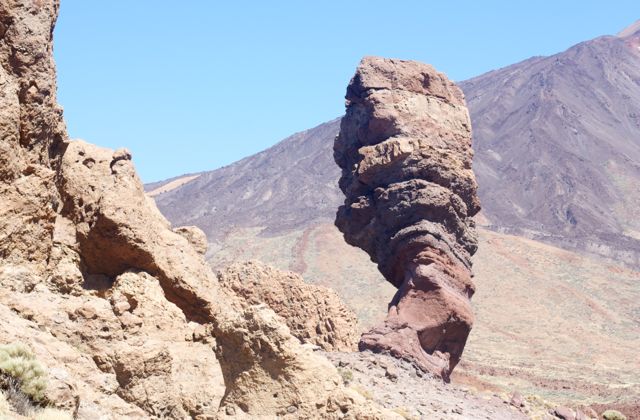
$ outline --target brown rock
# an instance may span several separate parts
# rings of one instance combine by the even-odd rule
[[[250,417],[261,416],[284,416],[291,415],[295,418],[315,418],[338,419],[348,414],[351,418],[375,419],[401,418],[396,414],[376,407],[358,393],[342,385],[342,380],[334,366],[325,358],[300,345],[297,339],[293,337],[281,318],[265,305],[254,305],[234,314],[232,318],[218,321],[218,355],[225,378],[226,391],[218,414]],[[292,414],[291,407],[296,407]]]
[[[589,418],[582,410],[578,409],[575,414],[576,414],[575,417],[576,420],[589,420]]]
[[[597,419],[598,418],[598,414],[593,408],[589,407],[588,406],[585,410],[586,414],[590,417],[588,418],[593,418]]]
[[[516,391],[512,395],[510,399],[510,403],[512,406],[520,408],[520,407],[524,407],[525,405],[524,399],[520,393]]]
[[[195,226],[183,226],[172,229],[174,232],[184,237],[194,248],[199,254],[204,255],[208,248],[208,241],[206,236],[202,230]]]
[[[247,302],[252,305],[263,303],[267,305],[284,319],[292,334],[302,342],[316,345],[327,351],[349,351],[357,348],[358,337],[356,316],[340,299],[334,291],[326,288],[305,283],[301,276],[292,272],[280,271],[256,261],[237,263],[218,273],[218,279],[221,286],[241,297]]]
[[[388,281],[399,289],[391,302],[385,323],[364,334],[359,348],[392,354],[397,357],[411,360],[423,369],[447,379],[460,358],[473,322],[473,316],[469,300],[474,292],[471,270],[471,257],[477,248],[475,226],[471,218],[480,208],[476,193],[477,187],[471,166],[472,158],[470,121],[462,92],[442,74],[427,65],[414,62],[367,57],[362,60],[347,90],[347,110],[334,146],[334,159],[342,169],[340,187],[346,196],[345,203],[338,211],[336,223],[348,243],[366,251]]]
[[[0,38],[0,194],[0,257],[4,261],[41,268],[45,265],[52,246],[52,235],[56,210],[60,201],[54,185],[56,159],[50,159],[51,152],[59,148],[66,136],[61,107],[56,102],[56,89],[55,70],[50,39],[59,6],[57,1],[36,2],[32,1],[16,2],[0,1],[0,21],[4,29]]]

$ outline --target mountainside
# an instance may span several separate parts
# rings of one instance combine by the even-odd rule
[[[267,233],[278,233],[307,225],[311,221],[319,220],[332,221],[336,210],[344,197],[337,187],[339,171],[332,158],[333,140],[339,129],[339,118],[306,131],[295,134],[269,149],[217,170],[200,174],[186,183],[166,192],[160,192],[164,186],[183,178],[147,185],[147,191],[151,191],[164,214],[175,224],[182,224],[186,221],[203,229],[211,242],[220,240],[228,228],[254,226],[265,227]]]
[[[634,25],[621,32],[625,37],[606,36],[582,43],[552,57],[538,57],[462,82],[472,120],[475,153],[474,167],[478,180],[484,217],[480,219],[494,230],[509,232],[603,256],[635,266],[640,264],[640,137],[640,37]],[[333,120],[307,131],[295,134],[269,149],[223,168],[200,174],[195,179],[162,194],[158,188],[176,179],[148,185],[147,190],[156,189],[156,200],[163,213],[174,223],[199,225],[213,242],[223,237],[220,227],[266,227],[264,235],[331,219],[344,198],[336,187],[340,172],[332,160],[333,139],[339,130],[339,120]]]
[[[635,266],[640,264],[640,61],[640,33],[631,29],[622,32],[626,37],[607,36],[579,44],[562,53],[549,57],[538,57],[481,76],[462,83],[471,112],[476,154],[475,169],[478,176],[484,213],[493,227],[613,258]]]

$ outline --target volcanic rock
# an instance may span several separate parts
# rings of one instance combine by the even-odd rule
[[[257,261],[244,263],[236,263],[218,273],[218,279],[221,287],[231,291],[251,304],[265,304],[284,319],[292,334],[302,342],[316,345],[327,351],[349,351],[357,348],[358,337],[356,316],[340,299],[334,291],[323,287],[305,283],[301,276],[294,273],[277,270]]]
[[[300,345],[297,339],[292,336],[288,328],[276,314],[265,305],[251,305],[236,313],[236,317],[219,323],[220,335],[225,338],[217,352],[225,377],[226,392],[221,405],[220,414],[232,416],[241,414],[250,417],[270,415],[286,418],[319,418],[336,419],[346,417],[360,419],[393,419],[402,417],[392,412],[378,408],[357,392],[342,385],[342,381],[335,367],[325,358]]]
[[[385,277],[399,290],[390,305],[385,323],[364,334],[359,347],[411,360],[422,368],[446,379],[459,361],[473,322],[473,316],[469,300],[474,292],[470,259],[477,249],[475,226],[471,219],[480,209],[475,178],[472,169],[471,126],[462,91],[430,66],[415,62],[367,57],[361,61],[347,89],[347,107],[334,148],[334,160],[343,169],[339,184],[346,197],[336,216],[336,225],[342,231],[347,242],[366,251]]]
[[[560,406],[561,407],[556,407],[553,412],[554,416],[561,419],[566,420],[575,420],[576,417],[574,412],[570,409],[568,407]]]
[[[60,107],[56,103],[55,69],[52,56],[52,34],[59,7],[58,0],[0,0],[0,233],[0,343],[26,342],[48,373],[47,403],[72,411],[77,418],[211,418],[228,411],[257,413],[271,417],[297,406],[296,415],[318,409],[329,418],[342,417],[344,412],[361,413],[369,418],[389,418],[369,402],[343,387],[332,364],[293,337],[284,321],[269,308],[253,306],[219,286],[215,276],[202,257],[204,250],[202,232],[188,227],[174,231],[144,192],[130,154],[126,149],[114,151],[67,138]],[[322,334],[340,343],[340,335]],[[218,406],[224,392],[224,405]]]

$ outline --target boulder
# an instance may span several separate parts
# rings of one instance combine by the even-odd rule
[[[224,373],[226,390],[220,409],[220,416],[248,418],[270,415],[279,418],[312,418],[337,419],[346,417],[360,419],[401,419],[399,415],[377,407],[357,392],[342,385],[342,380],[336,368],[324,357],[313,352],[309,347],[301,346],[297,339],[293,337],[282,319],[264,304],[250,306],[233,314],[232,318],[219,321],[218,356]]]

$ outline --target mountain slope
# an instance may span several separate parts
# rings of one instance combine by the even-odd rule
[[[607,36],[579,44],[562,53],[549,57],[538,57],[478,77],[462,83],[471,113],[476,154],[475,169],[478,177],[485,216],[494,227],[552,242],[568,248],[575,248],[611,257],[633,265],[639,265],[640,245],[640,103],[640,53],[637,47],[640,35],[634,32],[625,38]]]
[[[276,233],[302,226],[316,220],[332,220],[336,210],[343,197],[336,185],[340,170],[333,162],[331,149],[335,137],[339,130],[339,118],[311,129],[291,136],[269,149],[217,170],[203,173],[189,182],[167,192],[157,194],[156,200],[164,215],[175,224],[195,224],[205,231],[210,241],[222,239],[226,229],[233,227],[265,227],[269,233]],[[146,188],[158,191],[175,178],[161,183],[155,183]]]
[[[484,215],[491,229],[519,234],[561,246],[612,258],[632,266],[640,266],[640,156],[640,37],[632,24],[624,38],[608,36],[582,43],[552,57],[537,57],[460,83],[466,95],[474,129],[475,169],[479,183]],[[220,240],[229,227],[266,227],[265,235],[320,221],[332,220],[335,210],[343,199],[337,188],[339,170],[332,160],[333,140],[339,129],[339,120],[334,120],[288,138],[269,149],[221,169],[200,174],[195,180],[162,194],[157,188],[173,180],[147,186],[158,191],[156,200],[163,213],[176,224],[195,224],[204,229],[211,241]]]

